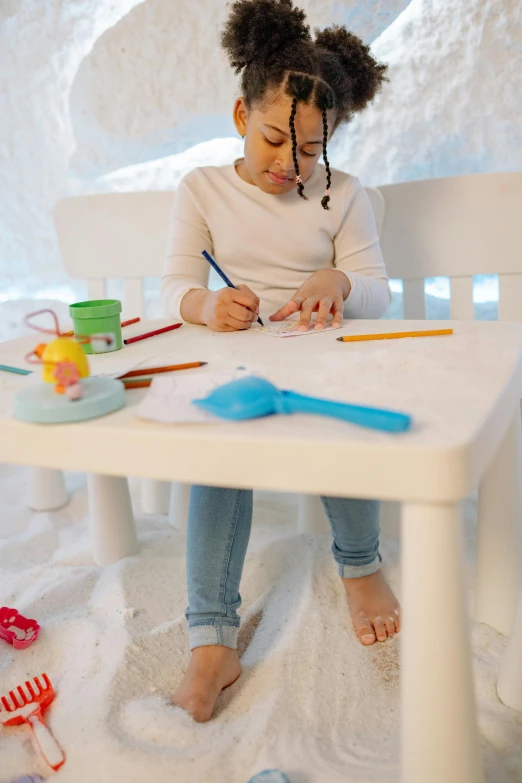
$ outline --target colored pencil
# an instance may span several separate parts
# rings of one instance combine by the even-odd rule
[[[137,318],[130,319],[121,323],[121,328],[131,325],[140,321],[142,319],[139,317],[135,317]],[[63,337],[70,337],[74,336],[74,330],[73,330],[66,332],[61,335]]]
[[[135,318],[124,321],[121,323],[121,327],[125,327],[131,325],[140,321],[141,320],[140,316]]]
[[[123,340],[124,344],[131,344],[135,342],[143,340],[153,336],[159,335],[173,330],[181,327],[183,323],[177,323],[157,330],[130,338]]]
[[[453,329],[441,329],[439,330],[411,331],[412,332],[394,332],[378,334],[346,335],[335,339],[338,341],[345,342],[352,342],[367,341],[389,339],[396,339],[418,337],[426,337],[435,336],[450,335],[454,334]]]
[[[142,379],[126,380],[123,381],[125,389],[145,388],[150,386],[152,382],[153,378],[140,378]]]
[[[195,368],[203,366],[207,364],[207,362],[193,362],[189,363],[175,365],[160,367],[146,368],[134,370],[128,372],[119,377],[120,380],[139,377],[150,374],[155,374]]]
[[[32,371],[26,369],[13,367],[6,365],[4,365],[0,364],[0,370],[3,371],[10,372],[16,374],[23,375],[27,375],[32,373]]]
[[[218,265],[217,263],[207,251],[203,250],[202,254],[207,261],[220,277],[227,286],[237,290],[236,287],[230,280],[224,272]],[[264,325],[260,317],[258,316],[257,320],[261,326],[265,326]]]

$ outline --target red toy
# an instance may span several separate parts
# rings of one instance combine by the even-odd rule
[[[35,620],[26,618],[19,614],[17,610],[6,607],[0,607],[0,638],[13,645],[15,649],[20,650],[26,648],[36,640],[40,629],[39,625]]]
[[[42,713],[52,702],[55,695],[53,687],[47,675],[42,674],[43,687],[38,677],[34,677],[32,681],[25,681],[25,690],[21,685],[15,690],[10,691],[8,697],[2,696],[0,700],[0,722],[7,726],[19,725],[25,723],[30,725],[42,753],[50,767],[55,770],[59,769],[65,761],[64,754],[49,730],[43,722]]]

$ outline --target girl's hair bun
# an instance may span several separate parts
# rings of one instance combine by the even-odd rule
[[[351,33],[343,27],[334,26],[321,30],[315,30],[315,42],[317,46],[330,52],[338,58],[344,71],[351,81],[352,108],[356,111],[363,109],[373,98],[380,88],[383,81],[387,80],[385,73],[388,66],[379,63],[371,56],[369,46],[365,45],[360,38]]]
[[[237,0],[231,4],[231,11],[221,36],[221,45],[227,53],[232,66],[237,73],[256,60],[267,62],[279,51],[300,40],[311,40],[310,29],[305,22],[306,17],[304,11],[293,7],[292,0]]]

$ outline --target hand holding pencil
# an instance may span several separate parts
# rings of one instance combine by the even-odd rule
[[[243,284],[236,288],[224,288],[217,291],[209,291],[203,313],[206,325],[214,331],[226,332],[249,329],[252,324],[258,320],[259,304],[259,299],[252,290]]]
[[[210,292],[205,309],[205,321],[208,326],[215,331],[232,331],[248,329],[253,322],[257,321],[263,326],[263,322],[259,316],[260,299],[250,288],[244,285],[235,286],[208,252],[203,250],[202,255],[225,283],[227,287],[216,292]]]

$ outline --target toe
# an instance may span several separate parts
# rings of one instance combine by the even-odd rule
[[[211,719],[213,705],[204,699],[196,698],[191,698],[183,705],[181,705],[192,718],[196,722],[201,723],[206,722]]]
[[[388,616],[383,618],[384,622],[386,628],[387,636],[390,637],[394,636],[396,631],[395,624],[393,616]]]
[[[375,629],[376,636],[379,641],[385,641],[387,637],[387,633],[386,626],[382,617],[379,616],[374,618],[373,624]]]
[[[396,632],[399,632],[401,627],[401,619],[400,608],[398,607],[394,610],[393,614],[393,618],[395,626]]]
[[[363,645],[370,645],[374,643],[376,639],[373,627],[367,618],[366,618],[358,624],[357,624],[355,628],[357,635],[359,639]]]

